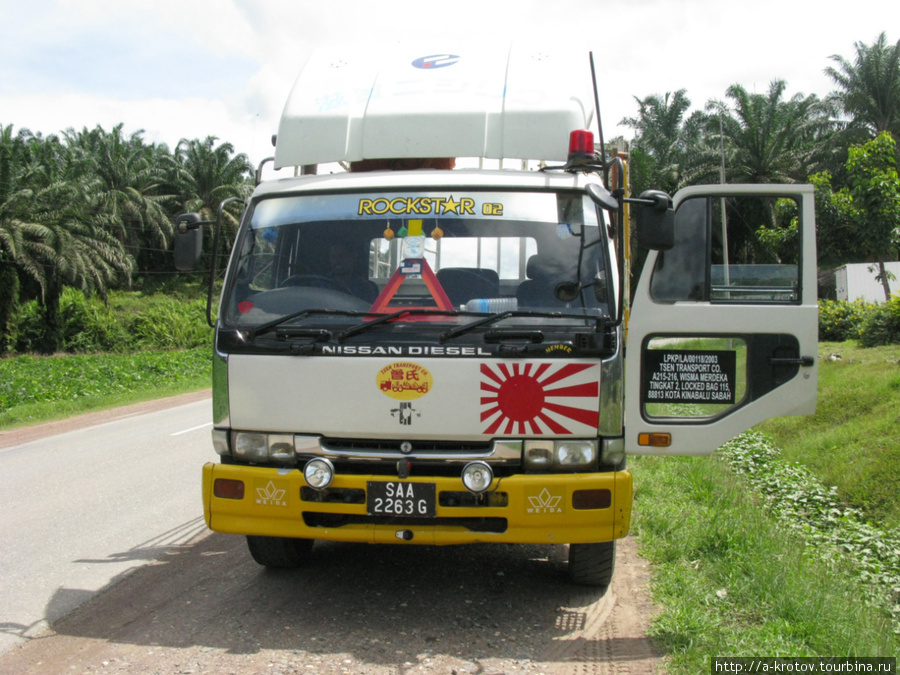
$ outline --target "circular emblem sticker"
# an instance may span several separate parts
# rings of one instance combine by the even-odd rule
[[[451,66],[458,62],[460,57],[457,55],[445,53],[443,54],[438,54],[422,57],[412,61],[412,65],[416,68],[425,70],[429,70]]]
[[[429,371],[421,365],[410,362],[395,362],[384,367],[377,373],[376,384],[384,394],[394,399],[406,401],[417,399],[427,394],[433,387],[433,378]]]

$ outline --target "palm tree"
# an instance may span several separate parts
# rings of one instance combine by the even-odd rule
[[[181,139],[174,151],[175,169],[173,179],[178,185],[184,211],[199,213],[203,220],[215,221],[219,206],[226,199],[236,197],[243,200],[253,189],[250,181],[251,167],[245,154],[235,154],[232,144],[225,142],[216,145],[217,138],[209,135],[204,141]],[[225,242],[232,242],[238,228],[241,209],[240,202],[232,202],[222,212]],[[220,270],[220,277],[224,272],[224,265],[212,265]],[[227,244],[224,252],[226,259],[229,253]],[[216,255],[221,255],[222,251],[216,251]],[[208,235],[212,230],[206,229]]]
[[[12,125],[0,128],[0,264],[5,269],[14,266],[41,284],[43,277],[43,269],[38,258],[39,242],[45,232],[41,225],[34,221],[33,216],[39,209],[39,200],[25,178],[27,161],[26,139],[31,135],[26,131],[14,136]]]
[[[98,212],[103,213],[114,235],[136,259],[145,247],[166,249],[174,227],[164,206],[175,198],[171,195],[162,194],[160,188],[165,178],[164,170],[155,162],[152,148],[148,148],[141,139],[141,130],[126,138],[122,131],[123,124],[118,124],[108,134],[99,126],[89,132],[85,127],[81,132],[67,131],[70,145],[77,153],[78,161],[86,164],[92,187],[93,202]]]
[[[49,353],[57,350],[60,341],[59,301],[64,285],[72,286],[104,296],[110,285],[129,278],[133,267],[133,260],[109,230],[110,219],[98,206],[94,182],[82,172],[84,162],[55,136],[44,139],[24,131],[14,136],[10,126],[0,132],[0,272],[4,282],[20,284],[23,275],[39,287],[45,330],[39,349]],[[2,300],[8,304],[0,312],[5,312],[4,339],[8,339],[9,319],[18,302],[17,293],[5,293]]]
[[[711,101],[706,108],[711,113],[707,122],[707,130],[718,146],[719,134],[723,135],[727,182],[754,183],[790,183],[805,180],[815,164],[830,125],[828,109],[814,94],[806,97],[799,93],[787,100],[783,98],[786,87],[785,81],[776,80],[771,83],[767,94],[751,94],[741,85],[735,84],[727,89],[726,95],[733,103],[733,109],[720,102]]]
[[[19,303],[20,274],[25,274],[39,285],[43,285],[45,278],[41,257],[43,251],[42,242],[49,231],[34,218],[38,209],[39,200],[23,178],[27,161],[27,140],[31,135],[26,131],[14,134],[12,125],[0,128],[0,355],[8,349],[13,320]]]
[[[61,296],[65,287],[79,288],[87,294],[95,293],[105,300],[107,288],[129,282],[135,266],[134,258],[126,252],[121,242],[112,235],[106,222],[100,217],[87,217],[77,209],[62,209],[43,240],[47,258],[42,307],[45,330],[37,348],[44,353],[52,353],[58,350],[62,337],[62,330],[59,313]],[[86,197],[82,185],[62,192],[67,198],[82,199]]]
[[[174,152],[178,173],[176,179],[180,185],[182,202],[186,211],[200,212],[204,220],[214,220],[220,202],[231,197],[245,198],[253,188],[250,182],[251,167],[247,155],[235,154],[233,145],[226,142],[216,145],[217,138],[209,135],[204,141],[181,139]],[[224,216],[226,228],[236,232],[240,210],[225,210]]]
[[[681,185],[683,164],[687,150],[683,133],[683,118],[691,103],[683,88],[673,94],[669,91],[663,96],[651,95],[641,99],[635,97],[639,110],[637,117],[624,118],[620,123],[631,127],[637,131],[631,151],[632,175],[632,185],[635,192],[639,193],[646,189],[659,189],[672,193]]]
[[[825,72],[842,90],[833,94],[842,111],[852,118],[853,125],[866,130],[868,137],[872,138],[885,131],[890,132],[896,140],[900,138],[900,41],[893,45],[888,45],[886,36],[883,31],[872,46],[861,42],[854,43],[856,54],[853,62],[839,55],[829,57],[839,66],[826,68]]]
[[[785,99],[786,83],[776,79],[770,85],[767,94],[750,93],[742,85],[734,84],[725,91],[728,102],[710,101],[702,124],[705,132],[696,153],[697,161],[689,177],[695,182],[768,183],[792,183],[804,180],[822,162],[831,119],[828,107],[814,95],[805,97],[801,94]],[[791,221],[777,218],[777,200],[737,199],[729,208],[729,260],[753,251],[754,259],[779,261],[783,252],[777,243],[791,235],[783,226]]]

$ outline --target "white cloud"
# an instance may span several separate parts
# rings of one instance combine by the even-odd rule
[[[181,137],[219,136],[256,161],[272,153],[270,141],[286,96],[306,56],[316,44],[387,40],[419,44],[480,41],[556,44],[585,52],[593,48],[597,62],[602,117],[608,137],[631,131],[616,126],[621,118],[636,114],[634,98],[684,88],[697,109],[710,98],[723,98],[726,87],[738,82],[751,91],[765,92],[772,78],[786,79],[789,93],[828,94],[832,85],[823,72],[832,53],[852,57],[854,41],[872,42],[883,29],[896,42],[900,33],[885,17],[896,16],[895,0],[856,0],[851,6],[831,0],[816,3],[758,0],[752,3],[733,0],[462,0],[437,4],[418,1],[225,0],[33,0],[28,3],[8,3],[0,29],[0,122],[52,134],[70,127],[123,124],[127,130],[146,129],[146,138],[174,145]]]

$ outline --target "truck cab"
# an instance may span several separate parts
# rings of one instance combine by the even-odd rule
[[[576,583],[607,587],[614,570],[615,542],[629,532],[633,493],[628,454],[706,454],[750,426],[773,415],[810,413],[815,407],[816,304],[814,219],[811,186],[699,186],[668,195],[628,196],[625,163],[598,155],[588,128],[595,118],[588,58],[522,49],[418,53],[399,46],[379,52],[320,51],[306,64],[285,107],[276,141],[275,164],[296,176],[261,182],[248,200],[230,258],[217,316],[213,373],[213,445],[220,458],[202,468],[205,521],[214,531],[245,535],[253,558],[269,567],[302,565],[316,539],[408,545],[488,542],[568,544],[570,577]],[[754,260],[750,226],[765,223],[779,199],[793,205],[799,233],[793,250],[781,260]],[[632,295],[630,289],[631,237],[628,209],[635,211],[637,244],[650,249]],[[197,219],[184,218],[182,246],[197,246]],[[737,227],[744,237],[728,239],[728,227]],[[497,160],[498,168],[484,169],[484,158]]]

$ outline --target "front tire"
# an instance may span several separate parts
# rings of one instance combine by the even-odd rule
[[[310,559],[314,541],[310,539],[305,539],[259,536],[251,536],[246,537],[249,550],[254,560],[259,564],[271,569],[292,569],[300,566]]]
[[[574,584],[606,588],[610,585],[615,565],[615,541],[596,543],[570,544],[568,571],[570,579]]]

